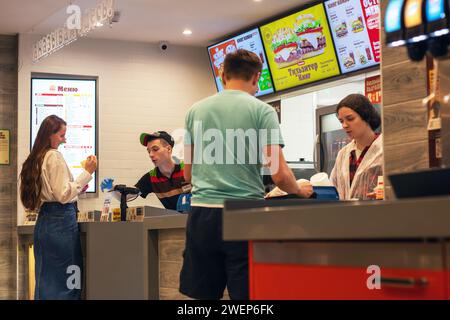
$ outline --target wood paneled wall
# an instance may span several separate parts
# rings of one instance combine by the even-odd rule
[[[160,276],[159,283],[159,296],[160,300],[178,300],[191,299],[188,297],[179,293],[179,281],[180,273],[183,262],[183,256],[182,256],[185,246],[185,228],[181,229],[175,229],[159,230],[159,272]],[[225,289],[223,300],[229,300],[230,298],[227,290]]]
[[[10,129],[10,165],[0,165],[0,299],[16,299],[16,245],[17,241],[16,230],[17,186],[17,97],[18,89],[17,85],[18,65],[18,41],[17,36],[6,36],[0,35],[0,129]]]
[[[384,150],[386,196],[389,200],[393,195],[387,176],[394,173],[415,171],[429,167],[427,120],[427,109],[421,100],[427,96],[427,86],[426,63],[425,59],[420,62],[413,62],[408,59],[406,47],[394,48],[389,48],[385,45],[384,28],[384,14],[388,0],[381,0],[381,29],[382,61],[381,65],[382,83],[383,110],[382,114],[383,122]]]

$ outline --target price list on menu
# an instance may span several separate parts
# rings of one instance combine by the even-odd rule
[[[330,0],[325,2],[325,6],[331,29],[342,73],[347,73],[379,64],[380,59],[379,19],[379,5],[378,0]]]
[[[90,155],[96,155],[96,80],[49,79],[32,78],[31,133],[31,147],[33,144],[40,126],[43,120],[50,115],[55,115],[65,120],[67,124],[66,139],[66,143],[60,146],[58,150],[62,153],[66,161],[73,176],[76,177],[84,170],[80,163]],[[95,192],[95,179],[92,179],[86,192]]]

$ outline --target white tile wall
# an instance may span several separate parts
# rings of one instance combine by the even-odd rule
[[[26,34],[21,34],[19,40],[19,54],[18,133],[18,171],[29,153],[30,89],[31,72],[37,72],[99,76],[99,179],[106,177],[113,177],[122,184],[132,185],[153,166],[149,159],[145,148],[139,144],[138,139],[141,132],[160,130],[172,131],[183,126],[185,112],[195,101],[216,92],[214,81],[210,68],[206,49],[202,47],[190,47],[172,46],[164,53],[159,50],[157,44],[138,43],[84,38],[73,43],[36,64],[31,63],[31,46],[36,38]],[[79,204],[80,210],[101,209],[103,197],[100,191],[98,198],[80,200]],[[139,199],[128,205],[149,205],[162,206],[153,195],[150,199]],[[18,223],[23,222],[23,208],[19,200],[18,207]]]

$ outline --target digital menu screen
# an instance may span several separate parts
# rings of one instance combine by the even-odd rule
[[[239,49],[244,49],[253,52],[259,56],[263,64],[261,75],[258,86],[258,91],[255,96],[260,96],[272,93],[274,92],[273,84],[264,52],[260,34],[258,29],[254,29],[247,32],[215,45],[208,47],[209,56],[211,62],[218,91],[223,91],[223,86],[221,76],[223,69],[223,65],[226,55]]]
[[[56,115],[67,122],[66,143],[60,146],[58,150],[62,153],[72,174],[75,179],[84,170],[81,165],[81,161],[85,160],[88,155],[97,155],[96,134],[96,80],[51,79],[43,78],[32,78],[31,95],[31,147],[33,146],[37,133],[42,122],[48,115]],[[94,174],[86,192],[96,192],[96,179]]]
[[[378,0],[367,1],[363,0],[330,0],[325,2],[325,6],[330,23],[330,27],[333,37],[342,73],[346,73],[373,66],[379,64],[380,58],[380,48],[379,26],[380,16]]]
[[[264,45],[271,70],[274,83],[276,90],[281,90],[339,75],[340,73],[323,4],[319,4],[265,25],[260,28]]]
[[[406,5],[405,3],[404,17],[405,27],[407,28],[411,28],[416,27],[422,24],[422,0],[407,0]]]
[[[435,21],[446,18],[445,9],[445,5],[444,0],[427,0],[426,5],[426,16],[428,21]]]
[[[386,9],[385,24],[385,30],[387,33],[396,32],[400,30],[401,30],[402,23],[401,25],[402,19],[402,11],[404,0],[391,0],[388,5]]]

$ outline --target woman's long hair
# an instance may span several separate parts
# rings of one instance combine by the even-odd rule
[[[51,136],[59,131],[62,126],[66,126],[66,122],[55,115],[51,115],[46,117],[41,124],[32,149],[28,157],[23,164],[20,176],[20,197],[23,204],[27,210],[34,211],[39,209],[42,184],[41,183],[41,175],[43,160],[48,150],[51,149]]]

